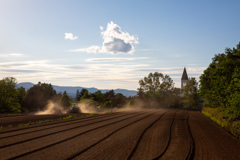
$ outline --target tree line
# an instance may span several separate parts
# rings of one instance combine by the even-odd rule
[[[110,108],[117,107],[119,108],[125,105],[128,98],[123,95],[124,94],[119,93],[115,94],[113,90],[103,93],[99,90],[94,93],[90,93],[87,89],[82,89],[81,91],[77,90],[76,95],[76,101],[73,101],[68,95],[66,91],[58,93],[56,92],[51,84],[43,83],[40,82],[32,87],[26,91],[24,87],[16,88],[17,80],[12,77],[7,77],[0,80],[0,113],[23,112],[32,112],[41,111],[45,110],[47,105],[50,101],[57,104],[64,109],[71,110],[71,103],[79,103],[87,99],[89,104],[90,103],[96,106],[100,106],[102,108]]]
[[[190,78],[186,85],[183,89],[175,87],[174,88],[174,83],[170,76],[157,72],[153,73],[149,73],[149,75],[140,80],[139,81],[139,86],[137,96],[133,99],[137,102],[138,102],[142,103],[144,107],[161,107],[182,108],[197,108],[198,106],[199,99],[198,95],[197,90],[198,83],[197,83],[195,78]]]
[[[240,41],[234,49],[226,48],[224,53],[217,54],[213,57],[211,62],[208,67],[200,77],[200,84],[199,95],[203,98],[204,102],[204,106],[214,108],[220,108],[225,111],[224,117],[222,117],[226,119],[230,117],[233,121],[234,120],[240,119]]]

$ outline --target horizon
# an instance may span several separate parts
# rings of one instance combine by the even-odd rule
[[[50,83],[59,86],[83,86],[87,88],[108,89],[117,89],[137,90],[139,87],[138,81],[147,76],[151,72],[160,72],[169,75],[175,83],[174,87],[181,88],[181,77],[185,66],[189,77],[195,77],[198,82],[199,77],[211,62],[215,54],[223,53],[226,47],[233,48],[239,43],[240,31],[239,11],[240,1],[235,0],[231,1],[210,2],[205,0],[198,2],[186,1],[131,1],[131,2],[124,0],[120,2],[98,1],[77,1],[71,0],[67,1],[47,0],[38,1],[24,0],[22,1],[12,0],[0,1],[0,41],[1,45],[0,50],[0,78],[9,77],[13,77],[17,79],[18,83],[29,82],[36,84],[39,82],[46,83]]]
[[[119,90],[117,89],[124,90],[133,91],[137,91],[137,89],[135,90],[128,89],[122,88],[108,89],[103,89],[105,88],[102,89],[94,87],[90,87],[76,86],[64,86],[56,85],[51,83],[52,87],[53,86],[64,87],[74,87],[75,88],[76,87],[89,89],[92,88],[103,90]],[[38,84],[37,83],[27,82],[21,82],[16,84],[29,83],[30,83],[34,85]],[[50,84],[50,83],[44,82],[40,82],[43,83]]]

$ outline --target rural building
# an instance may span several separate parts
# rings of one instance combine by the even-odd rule
[[[181,80],[181,89],[183,90],[188,80],[188,77],[187,72],[185,66],[184,68]]]

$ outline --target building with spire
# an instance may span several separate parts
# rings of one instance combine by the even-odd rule
[[[188,80],[188,77],[187,72],[185,66],[184,68],[181,80],[181,89],[185,89],[184,88]]]

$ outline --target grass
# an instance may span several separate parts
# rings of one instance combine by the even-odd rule
[[[240,138],[240,120],[231,120],[231,118],[226,118],[226,110],[225,112],[224,108],[213,108],[203,107],[202,109],[202,113],[206,116],[210,118],[211,120],[215,122],[219,125],[224,128],[229,132],[235,136],[235,137]]]
[[[11,125],[10,125],[3,127],[4,126],[0,126],[0,130],[11,128],[14,126]]]
[[[98,115],[97,113],[90,113],[92,114],[80,115],[70,115],[65,117],[61,117],[57,119],[50,119],[42,120],[34,122],[30,122],[22,124],[18,124],[17,127],[30,126],[28,125],[40,124],[50,122],[69,119],[74,119],[84,117],[86,117]],[[11,125],[10,125],[3,127],[4,126],[0,126],[0,130],[11,128],[13,128],[13,126]]]

